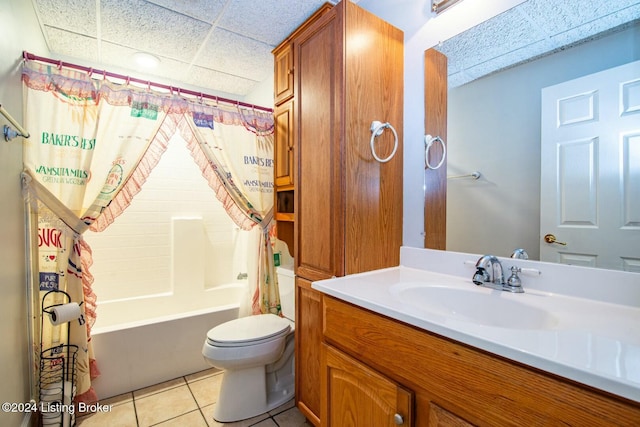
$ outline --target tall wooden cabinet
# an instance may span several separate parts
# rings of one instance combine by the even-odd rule
[[[311,281],[398,265],[402,233],[402,167],[403,95],[403,32],[349,1],[342,1],[303,32],[294,42],[296,119],[295,218],[295,261],[298,275]],[[391,123],[398,136],[398,148],[394,157],[386,163],[377,162],[370,151],[371,125],[374,120]],[[386,157],[391,153],[394,142],[394,133],[387,129],[373,141],[379,157]]]
[[[402,233],[402,168],[403,94],[403,33],[397,29],[349,1],[344,0],[321,16],[293,39],[294,119],[294,253],[296,273],[296,402],[301,411],[315,426],[320,424],[320,373],[322,325],[322,295],[310,287],[312,281],[398,265]],[[398,146],[395,156],[386,163],[377,162],[371,151],[371,125],[373,121],[388,122],[396,129]],[[379,157],[386,158],[392,151],[396,139],[390,129],[386,129],[372,141]]]
[[[294,170],[295,132],[296,128],[294,87],[296,74],[294,64],[294,44],[296,37],[320,17],[332,8],[332,4],[326,3],[320,8],[297,29],[273,50],[274,60],[274,120],[275,126],[274,149],[274,187],[275,191],[274,210],[274,218],[276,222],[278,238],[286,243],[293,254],[294,251],[294,214],[295,210],[294,199],[295,188],[294,183]]]

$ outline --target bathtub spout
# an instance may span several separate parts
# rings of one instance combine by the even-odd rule
[[[238,280],[247,279],[248,277],[248,273],[242,273],[242,272],[238,274],[237,279]]]

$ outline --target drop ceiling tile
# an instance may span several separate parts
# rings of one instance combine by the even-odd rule
[[[114,70],[109,70],[142,79],[158,77],[169,79],[176,81],[183,79],[187,74],[189,67],[188,63],[178,61],[165,57],[159,56],[160,63],[157,68],[152,70],[143,68],[136,64],[132,59],[133,54],[137,52],[136,50],[103,41],[101,49],[102,62],[111,66],[123,68],[131,71],[127,72],[122,72]]]
[[[257,82],[252,80],[224,73],[209,69],[193,66],[186,81],[190,84],[196,86],[209,88],[218,91],[243,96],[248,94],[255,86]]]
[[[205,48],[198,57],[198,65],[231,74],[257,81],[264,79],[273,67],[273,57],[271,53],[271,46],[247,37],[222,29],[216,29],[212,34]]]
[[[449,58],[450,72],[456,73],[462,70],[471,68],[511,51],[516,50],[527,44],[538,41],[541,37],[536,30],[530,20],[515,9],[511,9],[501,14],[499,18],[495,18],[480,24],[442,43],[437,49],[443,53]]]
[[[264,1],[242,0],[231,0],[231,5],[218,23],[221,27],[230,31],[250,37],[274,47],[282,41],[321,6],[326,0],[272,0]]]
[[[147,0],[150,2],[174,11],[211,24],[220,14],[223,8],[225,2],[222,0]]]
[[[186,16],[172,12],[164,8],[142,0],[110,0],[102,2],[102,36],[104,40],[139,50],[167,56],[187,62],[191,61],[210,30],[210,25]]]
[[[599,37],[604,33],[622,27],[627,23],[634,20],[640,19],[640,2],[636,5],[611,13],[606,16],[566,30],[566,31],[556,34],[550,38],[556,47],[560,47],[570,45],[581,41]]]
[[[38,9],[40,18],[43,24],[52,27],[54,27],[68,31],[92,36],[96,38],[96,2],[83,0],[35,0],[35,4]]]
[[[536,34],[535,39],[537,41],[541,39],[563,31],[573,25],[577,18],[577,16],[574,11],[578,7],[562,7],[564,2],[553,2],[549,0],[528,0],[517,7],[512,9],[514,13],[518,14],[530,21],[531,25],[531,31]]]
[[[637,9],[638,4],[638,0],[608,0],[604,1],[600,0],[581,0],[579,7],[571,8],[567,5],[563,5],[563,8],[571,10],[575,18],[572,22],[573,26],[579,26],[600,19],[627,9]]]
[[[63,55],[71,57],[81,58],[87,61],[98,61],[97,52],[97,39],[89,37],[47,26],[45,26],[50,50],[52,54]]]

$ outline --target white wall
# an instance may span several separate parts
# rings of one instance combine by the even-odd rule
[[[0,322],[2,326],[0,353],[0,376],[2,383],[0,390],[0,402],[28,402],[30,397],[29,386],[27,323],[25,273],[25,255],[23,208],[19,177],[22,167],[22,146],[19,138],[7,143],[0,136],[0,220],[0,258],[2,262],[0,273],[0,286],[2,293],[0,300]],[[20,80],[20,63],[22,50],[29,50],[39,54],[48,54],[47,50],[42,40],[42,35],[27,30],[36,25],[30,1],[18,0],[1,0],[0,8],[0,103],[17,121],[22,122],[22,92]],[[24,414],[0,412],[0,426],[19,426]],[[9,122],[0,116],[0,128]]]
[[[628,29],[483,78],[449,91],[448,139],[449,149],[448,168],[451,175],[463,174],[478,170],[484,175],[480,180],[449,180],[447,203],[447,249],[461,252],[491,253],[508,257],[515,248],[523,247],[533,259],[539,259],[540,225],[539,201],[540,197],[540,158],[541,88],[553,85],[640,59],[640,23]]]

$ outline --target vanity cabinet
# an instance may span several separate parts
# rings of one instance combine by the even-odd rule
[[[322,364],[324,371],[321,379],[322,389],[328,390],[322,407],[326,409],[322,414],[323,426],[341,427],[350,425],[371,426],[383,426],[412,425],[412,393],[388,378],[383,376],[354,359],[330,346],[323,345]]]
[[[322,293],[311,288],[311,282],[300,277],[296,277],[295,297],[296,301],[295,353],[295,376],[296,388],[295,393],[297,406],[304,416],[316,426],[320,425],[320,359],[322,340]]]
[[[323,422],[320,416],[320,367],[322,332],[321,294],[308,287],[311,281],[398,265],[402,233],[402,156],[403,104],[403,33],[350,1],[343,0],[308,27],[293,40],[294,74],[294,189],[294,258],[297,279],[298,305],[296,323],[296,402],[301,411],[315,426]],[[396,131],[398,147],[395,156],[385,163],[376,162],[370,148],[371,124],[375,120],[392,123]],[[387,128],[374,142],[379,157],[388,157],[395,143],[393,133]]]
[[[368,384],[358,387],[368,389],[379,386],[379,376],[413,393],[413,416],[410,424],[420,427],[451,426],[530,426],[539,425],[590,426],[640,426],[640,404],[565,379],[491,354],[353,305],[323,294],[323,339],[327,348],[353,360],[353,370],[375,373],[371,378],[363,374],[358,380]],[[348,404],[333,405],[342,387],[329,379],[336,363],[324,356],[321,369],[322,409],[323,418],[342,419],[349,416]],[[364,424],[360,420],[348,425],[388,425],[387,414]],[[387,398],[388,391],[381,389],[379,399]],[[351,399],[360,393],[343,394],[344,399]]]

